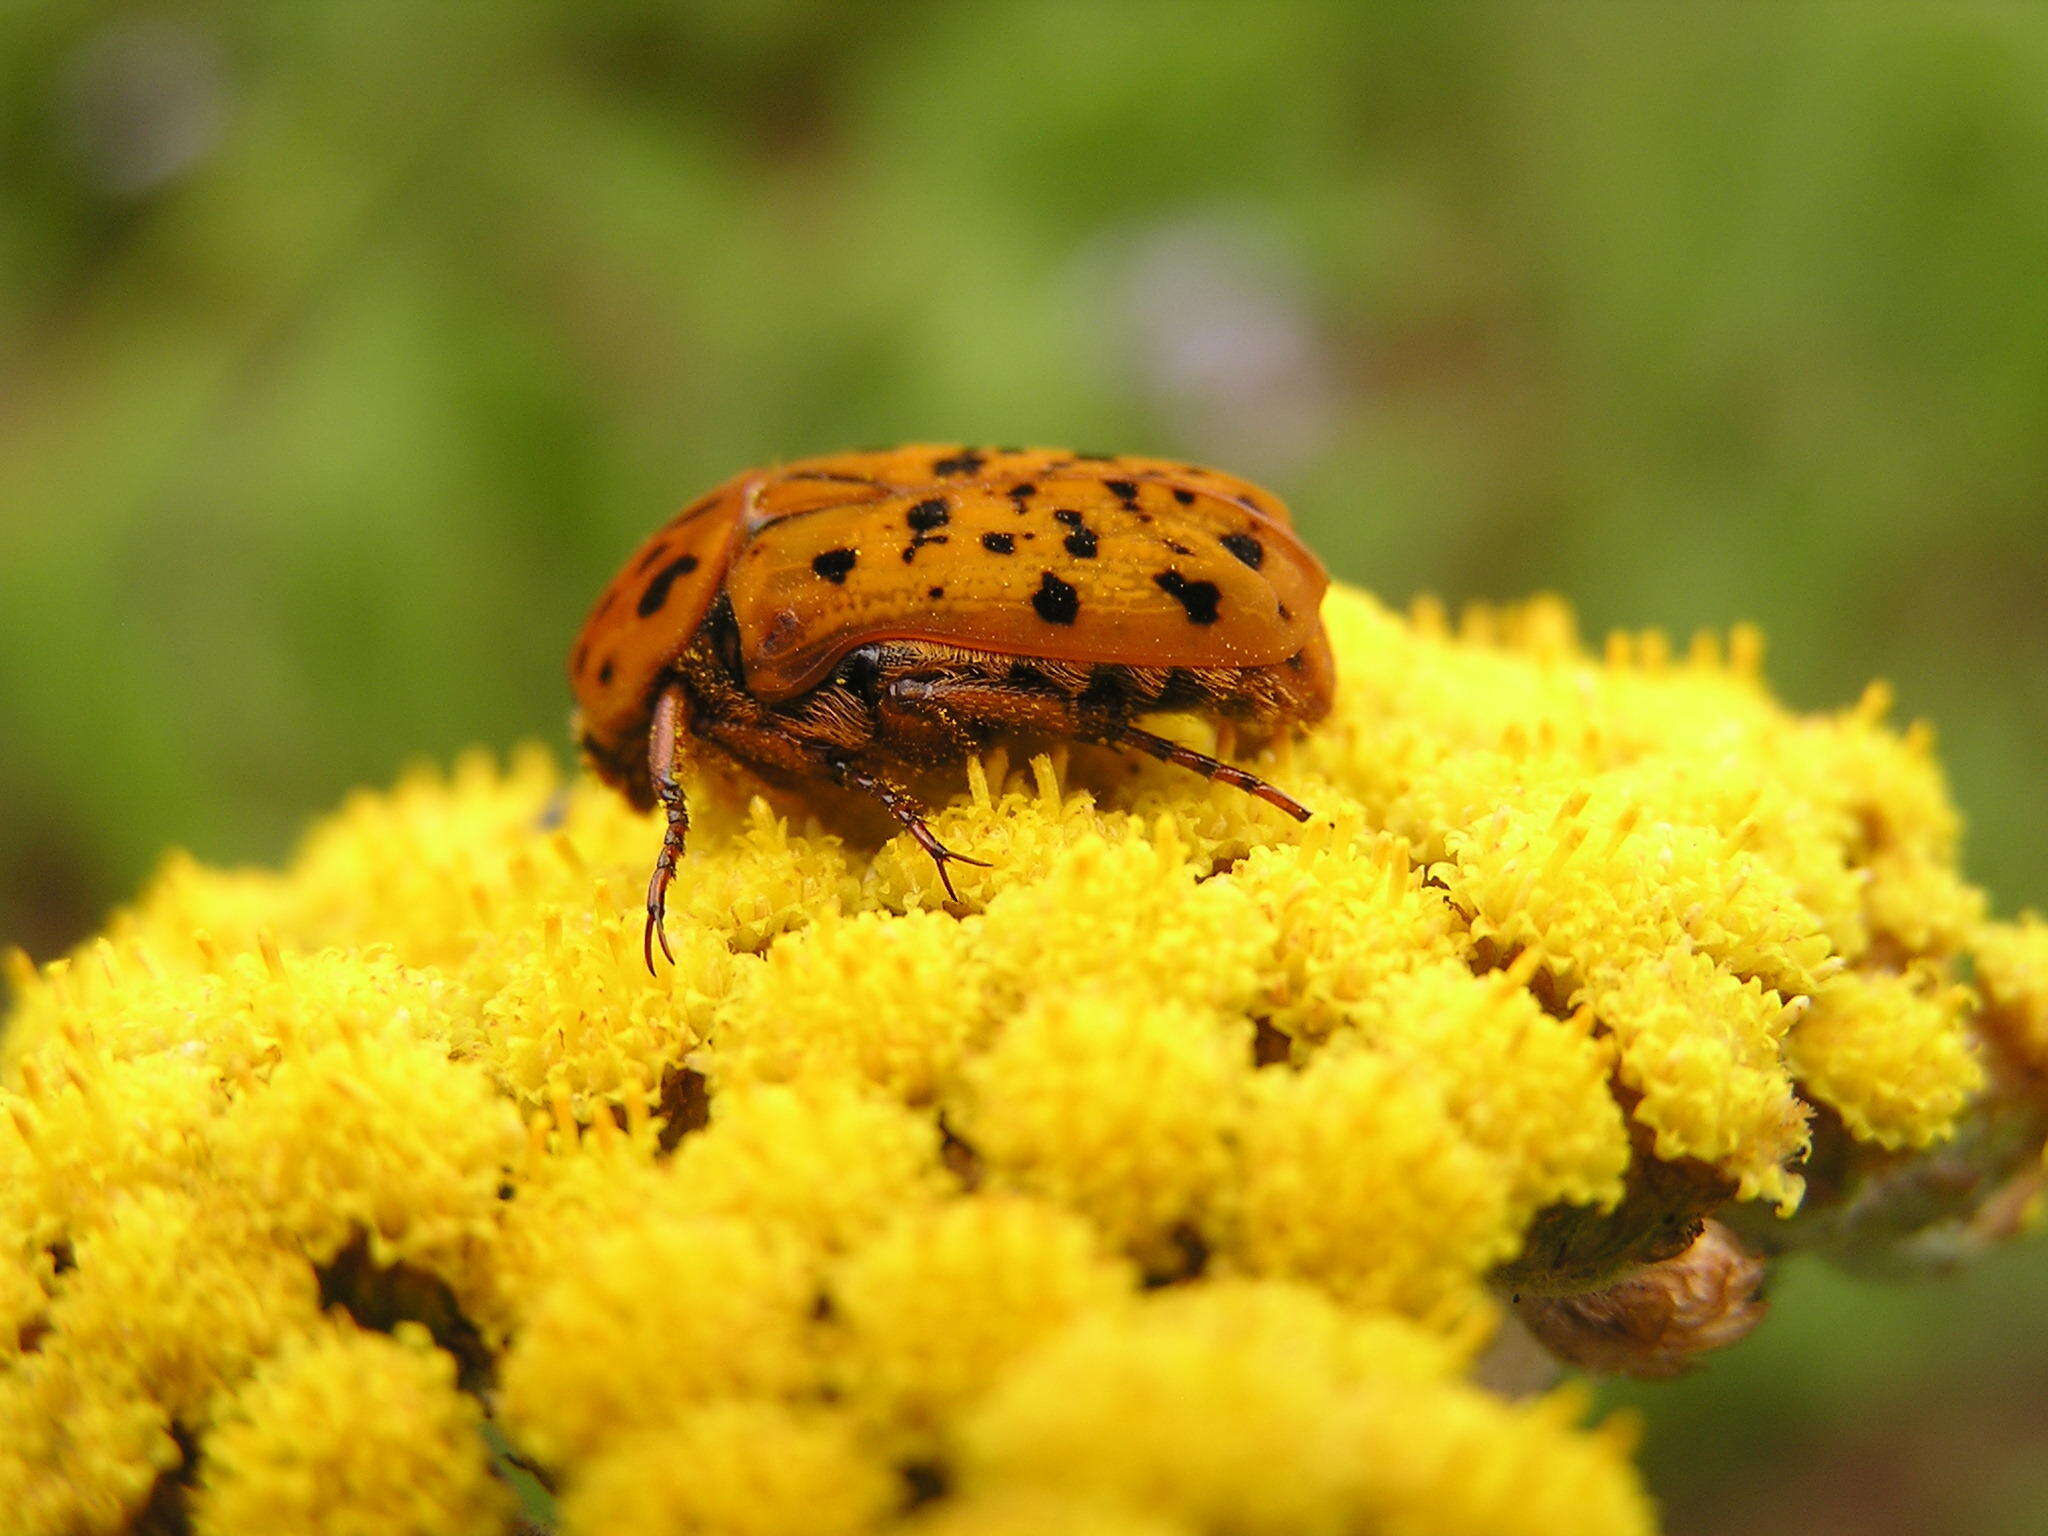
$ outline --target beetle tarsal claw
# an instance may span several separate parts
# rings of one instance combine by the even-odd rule
[[[662,955],[672,967],[676,964],[665,930],[665,896],[671,870],[658,865],[650,881],[646,907],[646,919],[643,934],[643,956],[650,976],[657,975],[654,963],[654,949],[658,941]]]
[[[950,900],[958,902],[960,898],[950,878],[948,863],[955,862],[978,868],[993,868],[992,863],[953,851],[940,842],[923,823],[919,822],[910,829],[914,839],[931,858]]]

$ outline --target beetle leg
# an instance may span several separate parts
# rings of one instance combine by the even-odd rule
[[[1112,723],[1097,728],[1096,737],[1107,744],[1129,747],[1144,752],[1158,760],[1188,769],[1206,778],[1227,784],[1251,794],[1282,810],[1298,821],[1307,821],[1313,813],[1275,786],[1247,771],[1128,724]]]
[[[662,846],[647,888],[643,954],[650,975],[655,975],[654,948],[658,939],[662,954],[672,966],[676,964],[665,933],[665,897],[683,853],[689,825],[687,808],[678,773],[683,738],[684,697],[681,688],[671,685],[657,699],[650,735],[649,770],[654,790],[667,815]]]
[[[826,763],[836,781],[845,786],[862,791],[878,800],[932,859],[949,898],[958,901],[947,867],[950,861],[984,868],[991,867],[987,862],[957,853],[940,842],[925,823],[922,805],[906,791],[884,779],[855,768],[841,760],[827,757]]]
[[[905,708],[941,713],[949,718],[1004,730],[1036,731],[1055,736],[1070,736],[1133,749],[1253,794],[1302,822],[1313,814],[1272,784],[1247,771],[1128,724],[1077,710],[1074,701],[1056,694],[1008,684],[962,679],[926,679],[913,676],[891,680],[886,695]]]
[[[821,771],[841,786],[865,793],[876,799],[933,860],[950,899],[959,900],[946,869],[950,861],[990,868],[986,862],[960,854],[944,846],[926,824],[922,805],[910,792],[883,778],[857,768],[837,753],[799,742],[785,733],[740,723],[708,721],[703,730],[710,739],[745,762],[815,776]]]
[[[888,704],[909,713],[943,720],[966,733],[976,729],[1067,736],[1077,734],[1077,714],[1071,701],[1061,695],[1012,684],[979,679],[935,678],[911,675],[891,679],[883,693]]]

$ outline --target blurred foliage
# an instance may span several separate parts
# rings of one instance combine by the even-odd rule
[[[562,736],[564,644],[616,560],[670,508],[745,463],[907,438],[1059,442],[1208,458],[1273,485],[1338,572],[1393,597],[1567,593],[1590,628],[1764,625],[1776,684],[1801,705],[1833,707],[1885,674],[1907,714],[1936,718],[1973,837],[1968,863],[2007,911],[2048,896],[2048,11],[2015,5],[1230,4],[768,0],[424,7],[372,0],[139,7],[17,1],[0,20],[0,919],[0,932],[49,955],[84,935],[172,843],[213,859],[276,858],[310,810],[467,742]],[[2040,1257],[2017,1254],[1991,1307],[1953,1321],[1957,1292],[1874,1292],[1799,1273],[1782,1320],[1705,1378],[1652,1396],[1649,1454],[1680,1530],[2048,1530],[2040,1338],[2017,1371],[1958,1374],[1956,1361],[2010,1362],[2010,1314],[2048,1292]],[[1971,1493],[1871,1437],[1918,1390],[2002,1430],[1969,1434]],[[1868,1496],[1851,1453],[1885,1467],[1890,1498],[1829,1511],[1825,1487]],[[1798,1524],[1726,1493],[1798,1486]]]

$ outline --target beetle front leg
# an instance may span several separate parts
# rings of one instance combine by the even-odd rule
[[[646,901],[646,923],[643,935],[643,956],[650,975],[655,975],[653,952],[657,939],[662,953],[672,966],[676,963],[665,934],[665,898],[684,850],[689,824],[687,807],[679,776],[686,700],[681,687],[673,685],[663,691],[656,702],[649,741],[649,772],[655,792],[667,815],[662,846],[648,885]]]

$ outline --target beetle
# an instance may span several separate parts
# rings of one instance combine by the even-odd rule
[[[951,898],[950,862],[988,867],[943,845],[926,825],[923,806],[897,776],[958,758],[1001,735],[1072,738],[1141,752],[1251,793],[1301,821],[1311,812],[1259,776],[1139,728],[1133,720],[1151,712],[1192,711],[1239,722],[1255,741],[1328,713],[1335,671],[1319,608],[1329,579],[1272,494],[1222,471],[1154,458],[920,444],[811,458],[739,474],[683,508],[638,548],[597,600],[568,658],[581,749],[596,771],[640,809],[664,808],[667,826],[647,891],[643,955],[651,972],[656,941],[673,964],[662,917],[689,827],[680,771],[693,744],[765,776],[835,784],[875,799],[930,856]]]

